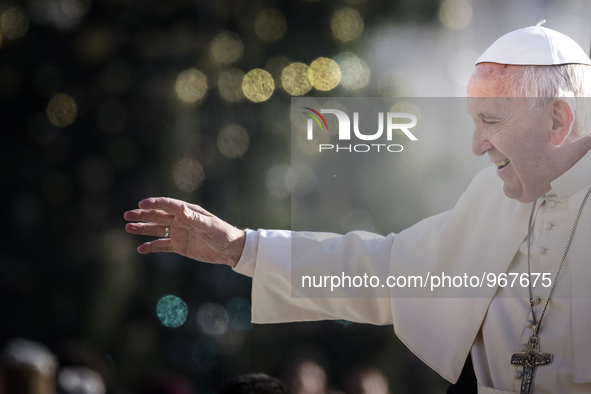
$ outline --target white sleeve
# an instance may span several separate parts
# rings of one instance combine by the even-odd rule
[[[234,271],[249,277],[253,277],[255,272],[256,261],[256,257],[258,249],[258,240],[259,242],[258,232],[250,229],[245,229],[246,235],[246,240],[244,248],[241,257],[236,265],[233,269]]]
[[[390,263],[393,235],[385,237],[365,232],[354,232],[343,235],[328,233],[306,232],[295,232],[280,230],[259,230],[252,295],[252,322],[257,323],[275,323],[284,322],[341,319],[357,322],[382,325],[393,323],[388,289],[362,289],[371,293],[355,294],[355,298],[344,298],[342,292],[336,296],[327,296],[326,287],[320,289],[323,296],[315,298],[314,288],[302,288],[298,286],[302,274],[318,276],[319,271],[332,275],[344,272],[352,276],[364,273],[382,278],[388,275]],[[239,265],[246,263],[240,269],[249,266],[247,256]],[[249,234],[252,241],[256,239]]]

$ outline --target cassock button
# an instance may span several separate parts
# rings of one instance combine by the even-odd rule
[[[548,203],[548,206],[551,208],[555,208],[556,206],[556,201],[552,200],[551,199]]]
[[[532,328],[533,324],[533,320],[528,320],[526,323],[526,327],[528,328]]]
[[[515,379],[521,379],[522,377],[522,371],[520,370],[516,370],[515,373]]]
[[[546,222],[544,226],[545,230],[550,230],[553,226],[550,222]]]
[[[544,255],[546,252],[546,248],[540,247],[538,250],[538,251],[540,255]]]

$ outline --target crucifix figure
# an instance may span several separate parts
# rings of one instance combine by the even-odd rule
[[[538,338],[534,331],[534,335],[529,338],[527,349],[522,352],[513,354],[511,360],[511,364],[523,366],[522,381],[520,392],[520,394],[531,394],[532,388],[533,375],[536,367],[543,366],[551,364],[552,358],[552,354],[539,352],[539,343]]]

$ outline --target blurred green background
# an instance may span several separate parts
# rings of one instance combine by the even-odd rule
[[[369,366],[377,367],[387,378],[391,392],[418,393],[445,391],[446,383],[407,351],[396,339],[390,327],[372,327],[344,322],[328,322],[254,326],[249,324],[250,280],[224,267],[209,266],[172,255],[139,256],[134,249],[142,240],[124,233],[123,213],[148,196],[169,196],[199,204],[238,227],[290,228],[290,98],[296,96],[324,97],[403,96],[462,96],[476,57],[501,34],[548,18],[547,26],[567,34],[589,49],[591,4],[587,1],[431,0],[219,0],[46,0],[0,1],[0,110],[3,234],[0,252],[0,346],[16,336],[40,341],[55,351],[65,365],[73,347],[86,349],[114,393],[138,393],[157,378],[171,374],[186,380],[196,393],[211,393],[225,380],[240,373],[258,371],[283,376],[293,360],[312,359],[326,371],[327,386],[341,390],[352,371]],[[447,180],[440,176],[425,189],[424,206],[410,193],[396,204],[414,208],[397,214],[394,230],[451,205],[461,190],[446,190]],[[187,303],[187,321],[178,328],[165,327],[155,311],[159,300],[170,293]],[[415,159],[421,169],[437,166],[437,160],[452,160],[453,153],[446,151]],[[462,174],[471,169],[461,159],[454,164]],[[469,147],[468,129],[463,144]]]

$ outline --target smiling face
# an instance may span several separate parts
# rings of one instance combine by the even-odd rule
[[[553,122],[551,104],[541,108],[530,109],[531,99],[512,97],[510,89],[510,76],[516,66],[508,66],[490,63],[482,63],[477,66],[468,83],[468,110],[475,124],[472,147],[474,153],[479,156],[487,154],[490,161],[497,166],[497,173],[504,183],[504,192],[510,198],[523,202],[532,202],[550,190],[550,182],[558,176],[552,159],[555,147],[551,142],[551,132]]]

